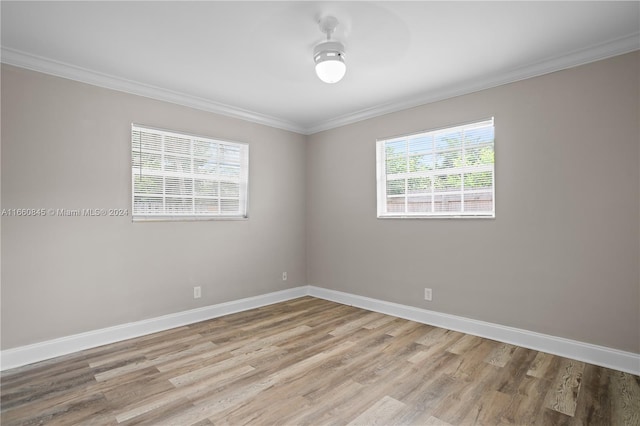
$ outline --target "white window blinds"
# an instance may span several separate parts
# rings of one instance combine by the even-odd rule
[[[494,140],[494,123],[493,119],[464,125],[377,141],[377,217],[495,217]]]
[[[132,125],[132,208],[134,220],[157,219],[213,218],[247,218],[248,158],[248,144],[229,142]]]

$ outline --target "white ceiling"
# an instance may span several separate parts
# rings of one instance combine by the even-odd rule
[[[393,111],[545,73],[640,49],[640,2],[481,2],[183,2],[1,2],[1,25],[2,62],[241,118],[307,134]],[[346,45],[347,75],[335,85],[324,84],[315,76],[312,56],[313,46],[324,39],[317,25],[318,18],[332,14],[341,22],[334,37]]]

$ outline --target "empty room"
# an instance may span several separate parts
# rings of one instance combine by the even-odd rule
[[[497,2],[129,1],[1,1],[0,424],[9,425],[585,425],[640,426],[640,1]]]

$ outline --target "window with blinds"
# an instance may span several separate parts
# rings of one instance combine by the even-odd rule
[[[464,125],[386,139],[377,141],[377,212],[379,218],[484,217],[495,218],[494,127],[493,119]]]
[[[132,125],[132,211],[134,220],[152,220],[157,219],[174,220],[216,218],[247,218],[248,160],[248,144],[216,140],[209,138]]]

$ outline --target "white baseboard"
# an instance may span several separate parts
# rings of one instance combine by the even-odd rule
[[[0,371],[13,368],[95,347],[174,328],[234,313],[268,305],[308,295],[308,286],[302,286],[294,288],[190,310],[92,331],[64,337],[1,351],[0,356]]]
[[[315,297],[390,315],[422,323],[465,333],[535,350],[581,361],[637,375],[640,375],[640,354],[622,351],[610,348],[558,337],[525,330],[427,310],[380,300],[313,286],[309,286],[309,295]]]
[[[437,312],[333,290],[312,286],[302,286],[294,288],[163,316],[74,335],[2,351],[0,353],[0,371],[21,366],[67,354],[206,320],[300,297],[307,295],[448,329],[565,357],[633,374],[640,375],[640,354],[633,353],[515,328]]]

